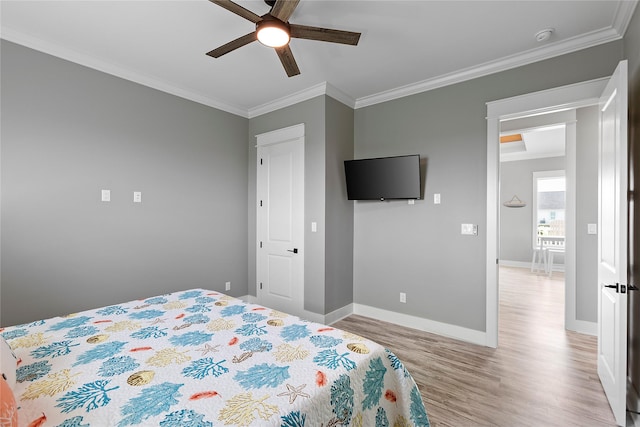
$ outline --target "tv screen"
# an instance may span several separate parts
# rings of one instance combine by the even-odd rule
[[[420,177],[420,155],[401,156],[369,159],[349,160],[344,161],[348,200],[354,200],[414,199],[419,199],[421,194]]]

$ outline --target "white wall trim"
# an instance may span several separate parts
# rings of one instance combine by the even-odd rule
[[[486,341],[484,332],[444,323],[439,322],[411,315],[394,312],[361,304],[353,303],[354,314],[360,315],[384,321],[398,325],[436,334],[484,346]]]
[[[290,106],[313,98],[322,95],[326,95],[327,82],[323,82],[318,84],[294,93],[263,104],[255,107],[249,108],[247,115],[248,118],[252,118]]]
[[[305,137],[305,126],[303,122],[295,125],[255,135],[257,142],[257,147],[288,142]]]
[[[435,321],[411,315],[391,311],[356,303],[351,303],[329,313],[325,315],[311,312],[305,310],[301,317],[314,322],[323,324],[330,325],[353,314],[359,315],[391,323],[397,325],[427,332],[475,344],[484,346],[486,341],[485,333],[484,332]],[[248,303],[260,305],[257,297],[250,295],[246,295],[239,298]]]
[[[355,108],[355,100],[348,95],[327,82],[323,82],[306,89],[299,91],[295,93],[249,109],[247,113],[247,118],[253,118],[265,114],[323,95],[327,95],[352,108]]]
[[[325,315],[320,314],[304,310],[303,309],[302,314],[296,315],[302,319],[303,319],[317,323],[324,324],[328,324],[325,321]],[[240,297],[236,297],[250,304],[261,305],[257,297],[249,294]],[[336,318],[336,321],[341,319]],[[351,314],[350,312],[347,316]]]
[[[531,267],[531,262],[516,261],[499,259],[499,265],[501,266],[510,267],[523,268],[530,269]]]
[[[472,67],[397,88],[357,99],[355,105],[356,109],[404,97],[477,78],[559,56],[602,44],[621,39],[623,35],[618,28],[609,27],[578,37],[571,38],[562,42],[540,48],[536,48],[525,52],[509,56]],[[634,4],[630,10],[623,8],[618,8],[619,25],[624,23],[628,24],[633,13]]]
[[[287,96],[247,109],[229,104],[182,88],[153,76],[140,73],[119,65],[108,63],[90,55],[73,50],[32,35],[28,35],[5,26],[0,27],[0,38],[91,68],[224,111],[246,118],[252,118],[325,94],[355,109],[361,108],[466,81],[588,48],[621,39],[630,22],[638,1],[624,1],[619,3],[614,17],[612,26],[546,46],[532,49],[528,51],[504,57],[500,59],[385,91],[355,99],[326,82],[321,83]]]
[[[497,262],[499,255],[499,147],[500,120],[534,115],[564,109],[573,109],[595,104],[609,79],[605,78],[584,82],[487,103],[487,235],[486,258],[486,326],[487,346],[498,347],[498,300],[499,296]],[[575,229],[572,236],[568,234],[566,239],[567,251],[565,262],[565,294],[568,299],[565,314],[565,327],[574,330],[582,325],[576,318],[575,301],[575,258],[570,255],[571,250],[575,251]],[[567,158],[567,164],[575,161],[575,151],[572,160]],[[566,154],[572,154],[570,150]]]
[[[329,313],[324,316],[324,321],[323,323],[328,325],[332,324],[349,316],[354,313],[354,305],[355,304],[351,303],[347,305],[333,311]]]
[[[588,81],[572,84],[508,98],[487,102],[487,118],[498,118],[502,120],[507,120],[548,113],[554,111],[579,108],[597,104],[599,100],[599,95],[610,78],[606,77]]]
[[[569,325],[565,325],[566,329],[576,332],[584,334],[593,336],[597,336],[597,322],[593,322],[580,320],[573,320],[571,327]]]

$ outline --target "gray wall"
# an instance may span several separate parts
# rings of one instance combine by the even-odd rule
[[[289,107],[250,119],[249,132],[249,173],[248,194],[249,206],[256,206],[256,181],[255,164],[256,160],[255,135],[301,123],[305,124],[305,259],[304,309],[316,313],[325,314],[350,304],[353,300],[353,203],[347,200],[344,179],[343,161],[353,157],[354,114],[352,109],[328,96],[320,96]],[[256,289],[255,252],[256,214],[255,209],[250,209],[248,222],[249,270],[249,292],[255,295]],[[311,232],[311,222],[317,222],[317,232]]]
[[[370,157],[416,153],[427,159],[425,190],[425,200],[410,206],[403,202],[356,202],[354,212],[354,302],[481,331],[485,330],[485,280],[486,236],[484,232],[486,221],[486,102],[608,76],[623,57],[622,40],[454,85],[359,109],[355,113],[355,157]],[[475,237],[460,235],[460,223],[479,224],[479,235]],[[442,205],[433,205],[432,199],[435,192],[442,194]],[[407,304],[399,303],[397,294],[402,291],[407,292]]]
[[[631,167],[630,176],[633,180],[630,184],[630,188],[636,192],[640,189],[640,44],[640,7],[637,7],[624,39],[624,53],[629,62],[629,136]],[[640,292],[631,292],[629,307],[629,353],[628,360],[629,376],[636,391],[640,391]],[[630,204],[630,221],[631,229],[629,246],[631,250],[629,260],[631,264],[629,278],[630,284],[640,285],[640,210],[636,207],[632,197]],[[637,412],[639,408],[632,408]]]
[[[255,268],[256,244],[256,142],[255,135],[303,123],[305,124],[305,219],[304,308],[310,312],[325,314],[325,235],[326,231],[325,214],[325,113],[326,96],[319,96],[304,102],[256,117],[249,120],[248,157],[248,204],[249,208],[248,233],[249,256],[248,261],[249,293],[256,296],[256,272]],[[315,234],[310,232],[310,222],[317,222],[318,230]]]
[[[533,255],[533,238],[532,234],[533,214],[535,207],[533,203],[533,172],[556,170],[565,170],[565,157],[558,157],[502,162],[500,164],[500,259],[503,260],[530,263]],[[519,199],[528,203],[524,208],[508,208],[501,203],[509,200],[516,194]]]
[[[354,110],[337,101],[330,97],[326,97],[326,215],[325,250],[326,265],[325,270],[325,314],[338,309],[353,302],[353,250],[354,202],[347,199],[344,171],[344,160],[353,159],[354,144],[353,140],[354,130]]]
[[[598,235],[587,235],[587,223],[598,224],[598,157],[599,149],[598,106],[576,109],[576,254],[576,319],[586,321],[597,322],[597,301],[598,297],[597,274],[597,247]]]
[[[224,281],[232,281],[232,295],[247,294],[247,119],[232,115],[53,57],[2,40],[1,51],[1,141],[1,255],[1,325],[9,325],[193,287],[224,290]],[[100,202],[100,189],[111,189],[111,203]],[[142,191],[142,204],[132,204],[132,191]]]

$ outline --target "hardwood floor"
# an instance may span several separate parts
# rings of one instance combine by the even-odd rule
[[[552,280],[543,274],[537,275],[521,268],[500,267],[500,309],[499,346],[496,350],[355,315],[336,322],[334,326],[374,340],[389,348],[403,361],[420,388],[432,426],[616,426],[615,422],[597,375],[596,361],[597,341],[595,337],[564,330],[564,279],[562,273],[554,272]]]

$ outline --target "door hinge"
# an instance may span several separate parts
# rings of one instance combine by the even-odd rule
[[[263,285],[261,281],[259,285],[260,286],[260,290],[264,289],[263,288]]]
[[[263,201],[261,199],[260,201],[260,207],[264,206],[263,205]]]
[[[263,245],[262,241],[260,241],[259,246],[261,249],[263,246]]]
[[[263,160],[261,157],[260,161],[260,165],[263,165]]]

